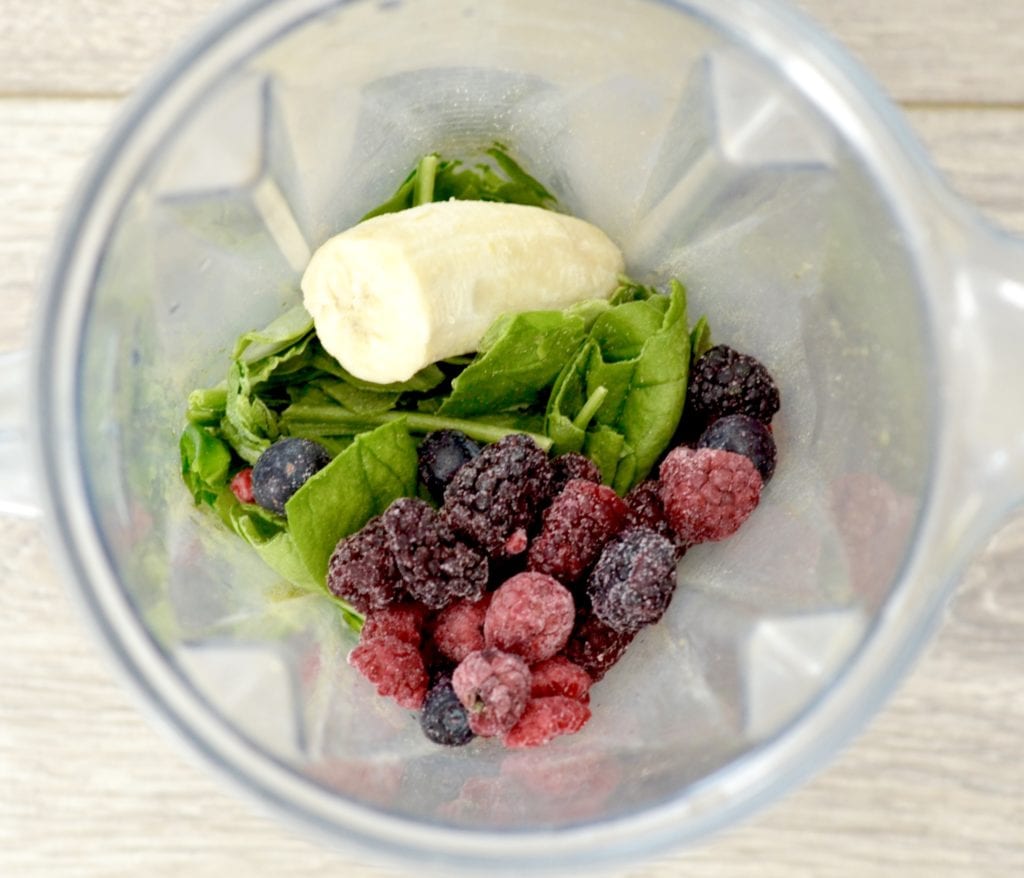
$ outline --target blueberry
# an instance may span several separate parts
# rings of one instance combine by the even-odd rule
[[[443,498],[444,490],[455,474],[463,465],[480,454],[481,448],[477,443],[461,432],[453,430],[439,430],[426,435],[419,447],[419,475],[433,497],[440,502]]]
[[[725,450],[743,455],[750,459],[754,464],[761,476],[763,484],[771,479],[775,469],[777,454],[776,444],[771,431],[767,425],[757,418],[743,414],[734,414],[722,417],[714,421],[699,438],[697,447]]]
[[[324,447],[311,440],[298,438],[285,438],[275,443],[262,453],[254,466],[252,476],[252,488],[255,502],[266,509],[283,515],[286,503],[306,481],[330,462],[330,455]]]
[[[420,716],[421,728],[428,739],[435,743],[447,746],[460,746],[469,742],[474,736],[469,725],[468,712],[454,692],[450,679],[442,677],[428,692]]]

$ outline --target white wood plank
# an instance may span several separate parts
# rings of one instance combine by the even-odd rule
[[[1024,78],[1019,73],[1024,50],[1024,5],[1018,0],[987,0],[982,4],[956,0],[798,0],[798,4],[857,54],[899,101],[1024,102]],[[221,3],[214,0],[57,0],[4,0],[0,23],[0,94],[120,95],[134,88],[144,74]]]

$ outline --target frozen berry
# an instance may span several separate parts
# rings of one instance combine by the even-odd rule
[[[676,585],[676,560],[674,547],[667,539],[646,528],[629,528],[606,546],[588,580],[587,591],[594,614],[606,625],[622,633],[635,633],[645,626],[658,621],[667,609]]]
[[[541,746],[562,735],[577,733],[589,719],[591,715],[589,708],[578,700],[559,695],[530,699],[519,720],[504,737],[504,745],[509,748],[520,748]]]
[[[468,743],[475,736],[469,725],[469,718],[467,710],[453,690],[450,678],[441,678],[431,687],[426,696],[420,716],[420,725],[427,738],[435,743],[446,746],[460,746]]]
[[[661,494],[666,516],[679,538],[689,545],[724,539],[734,533],[749,516],[759,502],[762,485],[761,476],[749,458],[729,451],[706,448],[696,450],[680,447],[669,452],[660,468]]]
[[[276,442],[260,455],[253,469],[252,482],[254,499],[260,506],[279,514],[284,514],[286,503],[305,482],[330,462],[330,453],[321,445],[309,439],[290,437]]]
[[[687,395],[687,409],[706,422],[725,415],[740,413],[749,415],[767,423],[781,406],[778,387],[767,369],[756,358],[738,352],[725,345],[717,345],[706,352],[693,364]]]
[[[532,664],[554,656],[563,648],[571,632],[575,618],[575,608],[572,594],[550,575],[534,572],[525,572],[512,577],[494,593],[484,621],[484,635],[487,646],[516,654]]]
[[[512,434],[485,448],[480,455],[462,467],[455,475],[445,492],[443,515],[455,531],[478,544],[491,556],[497,557],[518,554],[526,549],[528,535],[551,496],[552,470],[547,456],[530,437],[523,434]]]
[[[664,508],[661,498],[661,486],[656,480],[648,479],[636,485],[625,497],[625,501],[630,511],[630,526],[645,527],[668,539],[675,546],[677,561],[685,552],[685,545],[678,538],[665,516]]]
[[[605,624],[590,610],[586,608],[577,613],[576,624],[564,651],[566,658],[583,669],[596,682],[603,678],[607,671],[618,662],[634,638],[635,632],[625,633],[619,632]]]
[[[556,456],[551,459],[553,478],[552,492],[557,494],[562,491],[570,480],[581,479],[599,484],[602,482],[602,474],[596,463],[584,455],[577,452],[568,452]]]
[[[432,639],[434,644],[443,655],[456,662],[461,662],[469,653],[483,649],[485,645],[483,629],[485,616],[491,599],[491,594],[487,593],[477,600],[461,600],[451,604],[440,612],[434,621]]]
[[[437,512],[423,500],[408,497],[395,500],[381,517],[391,550],[406,589],[414,599],[432,609],[439,609],[459,598],[477,599],[486,587],[488,576],[487,559],[479,551],[458,539]]]
[[[528,558],[528,569],[549,574],[568,586],[583,577],[596,560],[605,543],[626,525],[630,509],[611,487],[573,478],[545,511],[541,530],[530,546]]]
[[[589,675],[584,670],[561,655],[557,655],[531,667],[531,698],[538,698],[559,695],[575,699],[585,703],[589,702],[589,691],[592,681]]]
[[[251,504],[255,502],[252,484],[252,475],[253,471],[252,467],[246,467],[238,472],[230,481],[230,489],[241,504],[242,503]]]
[[[443,497],[444,491],[454,475],[463,465],[480,454],[481,447],[462,432],[453,430],[440,430],[429,433],[425,436],[418,449],[419,471],[420,478],[432,496],[440,502]]]
[[[428,678],[421,655],[415,646],[390,635],[383,635],[360,642],[350,654],[347,661],[375,686],[379,695],[392,698],[401,706],[415,710],[421,707],[427,692]]]
[[[453,689],[468,712],[470,727],[475,734],[486,737],[502,734],[514,726],[523,712],[529,698],[530,684],[530,670],[521,657],[493,648],[487,648],[470,654],[458,665],[452,676]]]
[[[380,636],[390,636],[419,647],[422,639],[422,632],[427,613],[426,607],[408,601],[394,604],[367,613],[360,635],[361,642]]]
[[[327,576],[327,588],[336,596],[346,601],[362,614],[378,610],[399,599],[403,593],[402,580],[389,545],[386,532],[380,517],[372,519],[358,532],[340,540],[330,558]]]
[[[753,462],[765,484],[771,479],[776,466],[777,450],[772,432],[764,422],[748,415],[734,414],[717,419],[706,429],[697,442],[697,448],[708,448],[721,449],[743,455]]]

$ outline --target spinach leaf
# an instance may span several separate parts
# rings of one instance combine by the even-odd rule
[[[184,428],[179,441],[182,476],[191,493],[196,504],[205,503],[212,505],[216,502],[218,495],[227,483],[232,456],[229,445],[205,428],[190,422]]]
[[[226,413],[227,386],[223,384],[213,388],[202,388],[191,391],[187,399],[186,418],[190,423],[212,426],[217,425]]]
[[[691,331],[691,368],[694,361],[700,357],[712,347],[712,343],[710,329],[706,316],[701,316]]]
[[[498,319],[480,345],[483,352],[452,381],[452,392],[439,409],[439,414],[460,417],[469,417],[533,405],[553,383],[569,359],[583,341],[586,331],[584,319],[568,311],[537,311],[508,315]]]
[[[361,528],[370,518],[383,512],[393,500],[403,496],[414,496],[417,488],[417,456],[416,445],[403,422],[398,420],[356,437],[353,443],[310,479],[290,498],[285,508],[289,534],[308,574],[319,584],[325,581],[329,558],[339,540]]]
[[[293,346],[311,333],[313,329],[313,319],[302,305],[296,305],[278,317],[263,329],[247,332],[239,337],[232,354],[232,359],[240,359],[249,364],[262,360]]]
[[[221,422],[221,432],[234,448],[237,454],[250,464],[254,464],[260,455],[279,435],[276,415],[253,391],[245,365],[237,360],[231,364],[227,385],[226,412]]]

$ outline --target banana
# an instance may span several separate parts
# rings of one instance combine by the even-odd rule
[[[353,376],[381,384],[404,381],[432,362],[475,351],[485,331],[500,314],[532,310],[561,309],[585,299],[610,297],[625,267],[620,249],[599,229],[582,220],[536,207],[501,203],[453,200],[433,203],[369,219],[329,239],[313,254],[301,281],[305,307],[312,316],[321,343]]]

